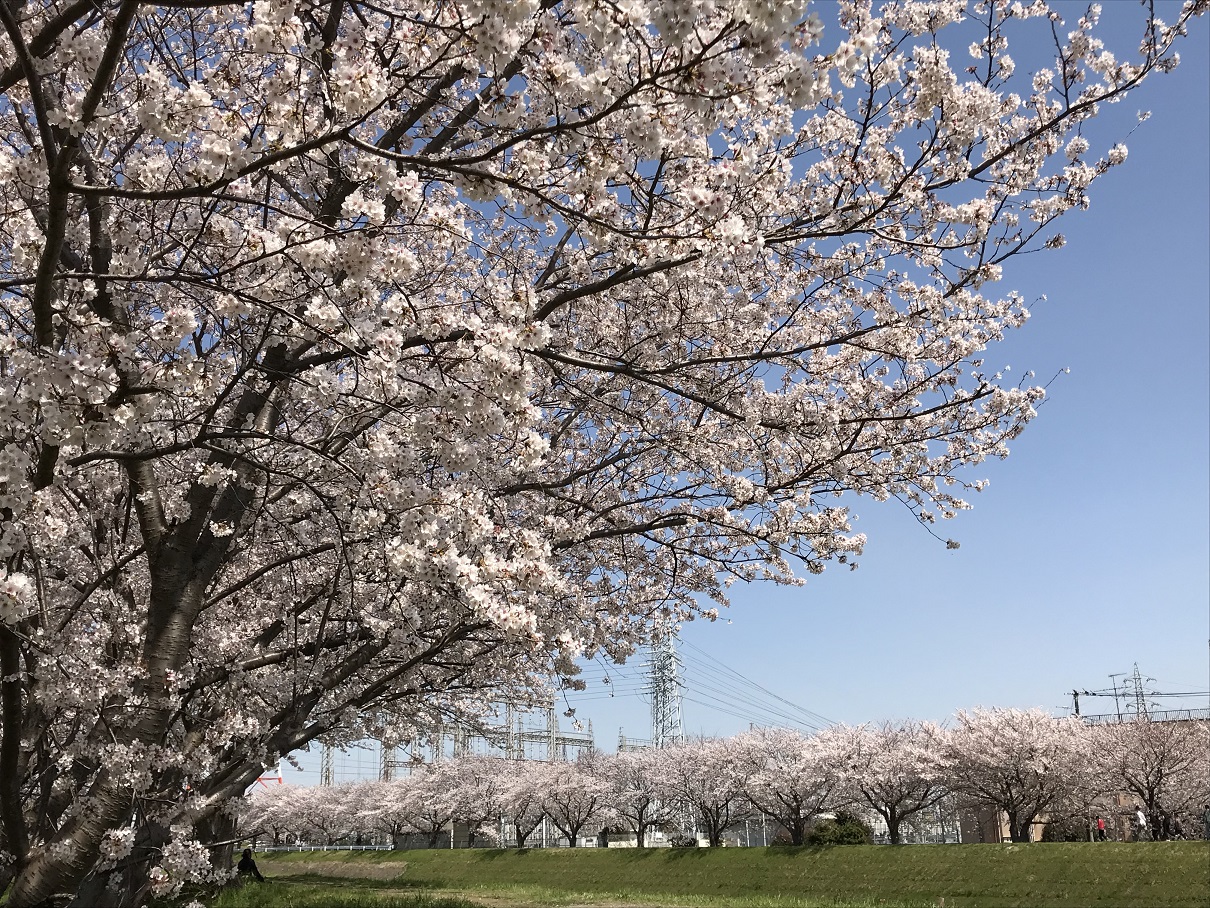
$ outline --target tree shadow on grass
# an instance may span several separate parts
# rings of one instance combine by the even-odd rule
[[[476,859],[483,862],[494,861],[504,858],[545,853],[566,853],[587,854],[605,852],[615,856],[611,859],[624,863],[631,863],[645,861],[653,857],[666,854],[673,860],[682,860],[701,856],[709,852],[708,848],[689,848],[645,847],[643,848],[613,848],[609,849],[591,848],[568,848],[476,849]]]
[[[799,846],[783,845],[763,847],[763,857],[772,858],[793,858],[805,855],[815,856],[824,854],[838,848],[851,848],[855,846],[827,845],[805,845]]]
[[[649,847],[637,848],[614,849],[619,855],[618,860],[628,863],[639,863],[648,861],[663,852],[689,851],[691,849],[676,849]]]
[[[335,877],[309,871],[301,873],[276,873],[267,879],[274,882],[301,883],[368,891],[383,890],[437,890],[445,887],[438,882],[407,879],[401,876],[390,879],[373,879],[354,877]]]
[[[709,847],[686,848],[646,847],[642,848],[615,848],[607,850],[617,862],[627,864],[647,862],[654,858],[675,862],[709,860],[708,855],[717,850]],[[792,845],[743,848],[730,848],[726,851],[745,851],[756,857],[784,859],[793,859],[802,856],[816,856],[827,853],[837,848],[851,848],[860,846],[838,845]],[[582,848],[576,849],[524,848],[520,849],[475,849],[475,860],[482,862],[492,862],[513,857],[547,853],[594,853],[605,849]]]
[[[521,848],[517,849],[474,849],[476,859],[481,862],[490,861],[494,861],[503,858],[528,855],[534,849],[526,848]]]

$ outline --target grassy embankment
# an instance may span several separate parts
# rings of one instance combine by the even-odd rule
[[[701,908],[866,908],[1015,908],[1207,908],[1210,904],[1210,843],[1074,844],[736,849],[585,849],[298,853],[257,858],[271,882],[223,894],[214,908],[456,908],[558,905],[662,905]]]

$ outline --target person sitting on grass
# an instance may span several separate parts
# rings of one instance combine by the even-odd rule
[[[242,876],[251,876],[259,882],[263,883],[265,879],[259,871],[255,862],[252,856],[252,848],[246,848],[243,852],[240,860],[237,866],[237,872]]]

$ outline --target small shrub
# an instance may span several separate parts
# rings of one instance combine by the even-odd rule
[[[680,834],[674,834],[669,837],[670,846],[674,848],[694,848],[698,847],[698,841],[695,836]]]
[[[1067,817],[1048,821],[1043,828],[1041,838],[1042,842],[1082,842],[1089,841],[1089,825],[1087,820],[1081,817]]]
[[[811,845],[853,845],[868,844],[872,842],[872,830],[868,825],[855,815],[839,810],[833,819],[822,819],[814,825],[806,837],[806,844]]]

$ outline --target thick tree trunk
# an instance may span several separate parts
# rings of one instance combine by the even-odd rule
[[[17,636],[6,624],[0,623],[0,825],[6,850],[19,868],[28,857],[28,832],[21,788],[24,773],[21,744],[24,717],[20,643]]]
[[[543,820],[540,819],[527,828],[524,828],[517,824],[514,824],[515,834],[518,848],[526,848],[526,843],[536,830]]]
[[[890,809],[883,815],[887,823],[889,842],[893,845],[898,845],[902,843],[901,829],[902,819],[894,809]]]
[[[130,861],[114,872],[89,873],[79,885],[68,908],[132,908],[146,903],[149,886],[149,872],[160,850],[170,839],[170,829],[160,824],[149,824],[141,829]]]
[[[1016,812],[1007,812],[1008,816],[1010,831],[1010,840],[1014,843],[1027,843],[1031,841],[1030,834],[1034,818],[1032,814],[1021,818]]]
[[[568,830],[561,830],[568,836],[569,842],[569,847],[578,847],[578,840],[580,832],[584,826],[583,822],[576,824],[569,824]]]
[[[791,844],[795,846],[799,846],[803,845],[805,840],[806,824],[805,818],[798,817],[793,820],[787,826],[791,839]]]
[[[721,810],[699,808],[699,815],[705,830],[709,845],[713,847],[720,847],[723,828],[723,823]]]
[[[196,835],[199,841],[210,846],[210,863],[215,870],[228,871],[234,866],[234,851],[237,822],[236,818],[224,810],[202,820],[197,825]]]
[[[40,908],[51,903],[57,895],[74,895],[96,862],[102,836],[107,830],[123,826],[129,819],[132,807],[130,794],[107,770],[102,769],[90,789],[92,809],[86,814],[76,814],[64,824],[56,841],[66,846],[56,850],[43,849],[17,873],[8,902],[8,908]]]
[[[125,728],[119,721],[112,726],[117,743],[147,747],[161,746],[178,702],[170,678],[188,658],[193,620],[198,612],[211,571],[201,570],[194,560],[195,552],[179,540],[164,536],[162,527],[147,515],[148,504],[139,504],[140,520],[148,546],[152,588],[148,611],[148,629],[142,652],[147,673],[135,691],[146,703]],[[61,826],[50,848],[41,849],[17,874],[7,908],[40,908],[58,894],[76,894],[95,865],[104,833],[129,823],[135,801],[124,774],[102,766],[79,800],[90,808],[72,816]],[[147,463],[131,469],[132,484],[139,488],[155,488],[155,474]]]

